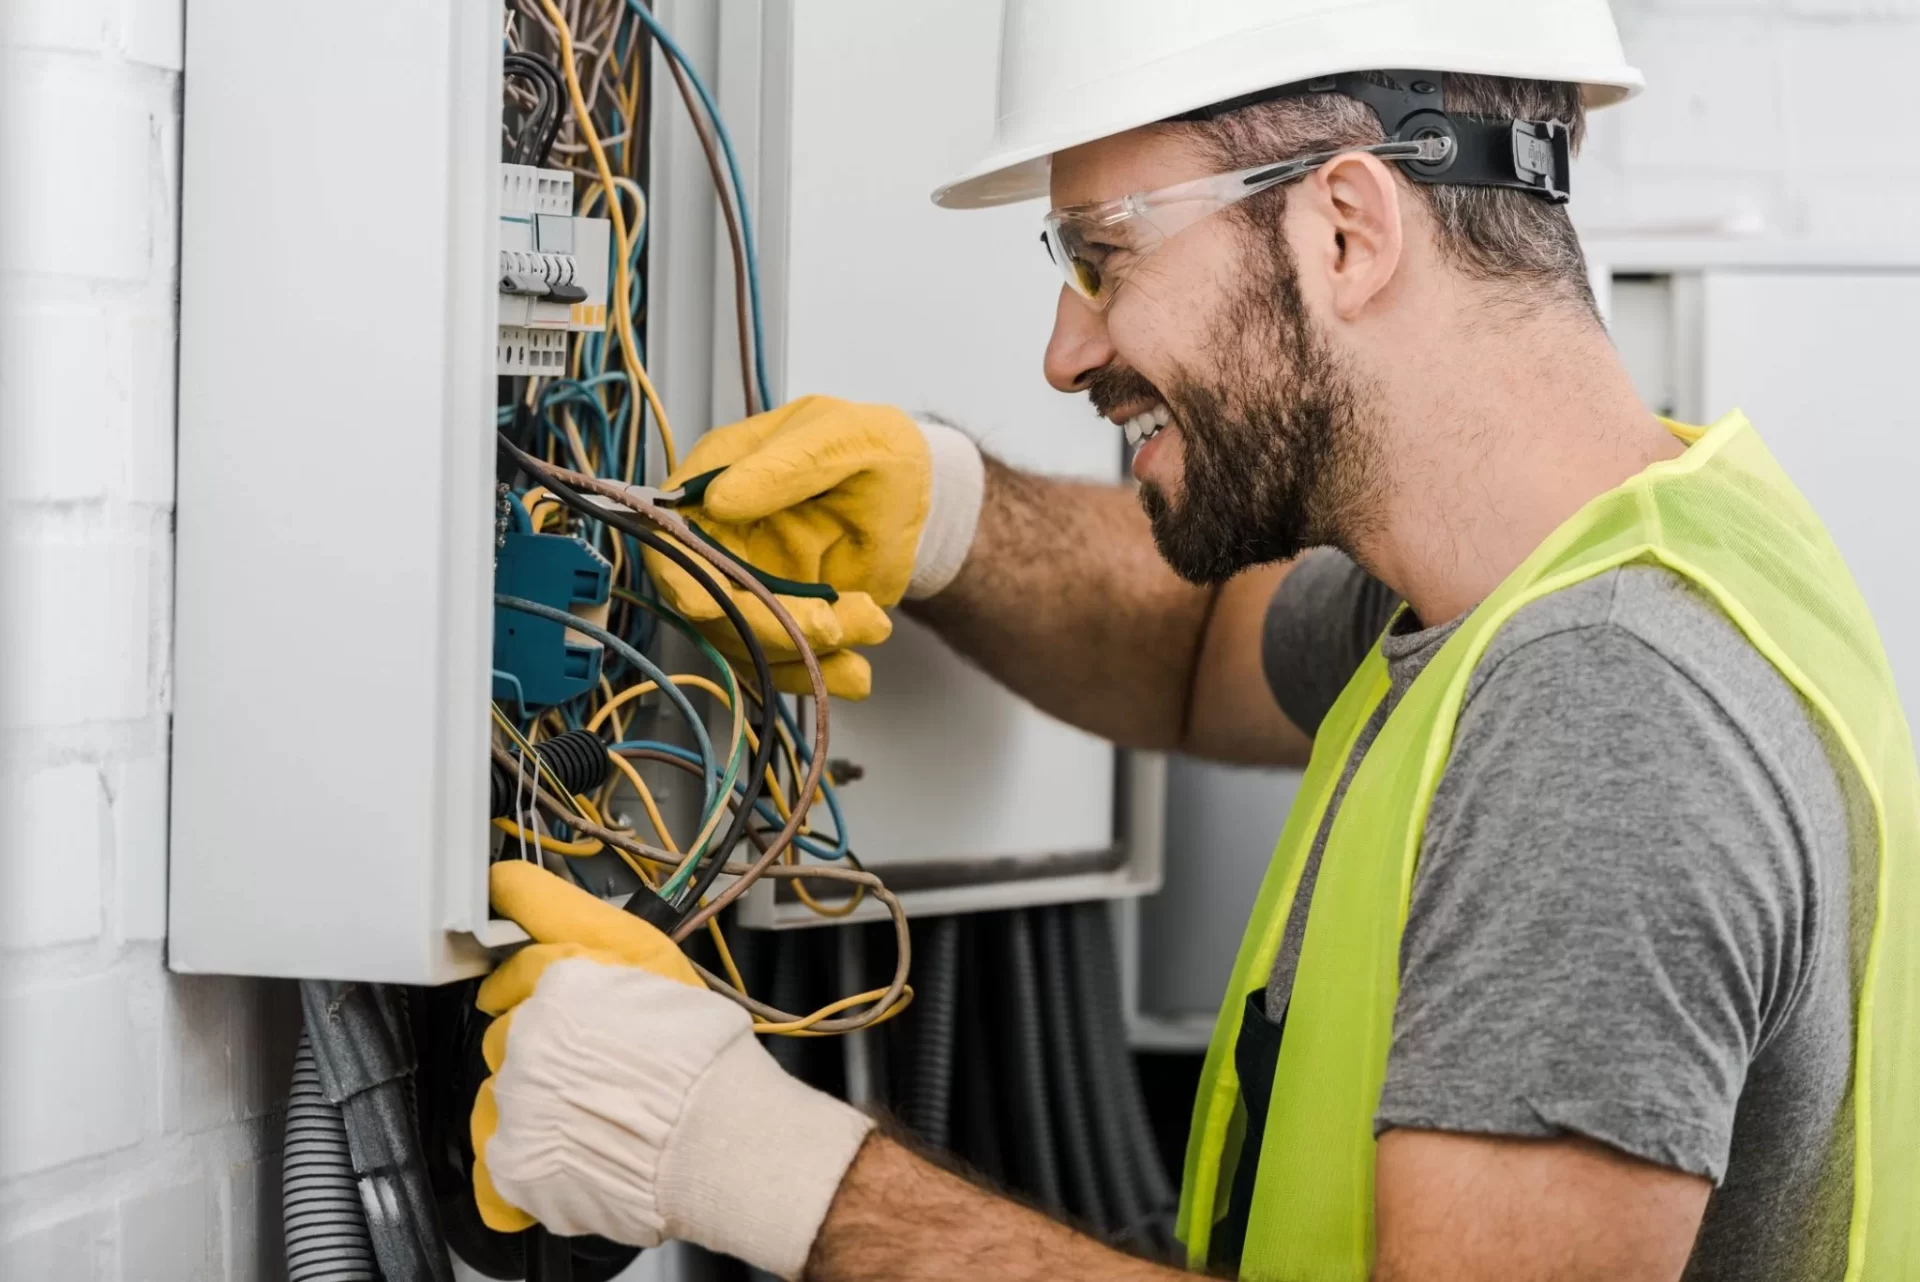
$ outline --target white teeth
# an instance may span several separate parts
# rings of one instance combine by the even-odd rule
[[[1123,428],[1129,445],[1137,446],[1156,435],[1171,419],[1170,409],[1162,403],[1125,421]]]

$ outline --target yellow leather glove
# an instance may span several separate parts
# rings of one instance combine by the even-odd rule
[[[892,633],[886,608],[909,596],[930,596],[951,581],[972,539],[981,501],[983,468],[977,448],[956,429],[918,421],[896,408],[810,396],[703,436],[666,484],[670,489],[697,475],[723,468],[698,504],[682,511],[734,556],[771,575],[834,586],[839,601],[780,597],[821,662],[831,694],[862,699],[871,691],[871,667],[853,648],[881,643]],[[722,651],[741,659],[746,653],[717,605],[689,576],[655,552],[646,552],[646,565],[667,604],[695,623]],[[733,588],[732,597],[765,650],[781,689],[803,694],[810,689],[791,640],[757,598]]]
[[[637,967],[698,989],[704,986],[688,960],[672,940],[651,925],[526,861],[501,861],[490,869],[490,891],[494,908],[523,927],[534,942],[514,954],[482,983],[475,1002],[480,1010],[496,1018],[483,1037],[483,1054],[491,1074],[498,1074],[504,1061],[514,1009],[531,996],[548,966],[565,959],[584,958],[612,966]],[[483,1222],[499,1232],[516,1232],[533,1226],[535,1218],[505,1200],[496,1190],[486,1165],[487,1144],[499,1127],[492,1075],[479,1088],[471,1120],[475,1197]]]

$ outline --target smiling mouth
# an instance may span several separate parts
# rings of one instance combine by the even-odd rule
[[[1122,426],[1128,443],[1136,447],[1158,434],[1171,420],[1171,410],[1164,404],[1159,404],[1126,420]]]

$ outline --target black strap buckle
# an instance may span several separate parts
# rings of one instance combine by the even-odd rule
[[[1456,114],[1447,110],[1441,72],[1395,69],[1331,75],[1238,96],[1168,118],[1175,121],[1208,120],[1248,106],[1281,98],[1337,92],[1361,102],[1374,112],[1389,143],[1449,141],[1439,159],[1410,159],[1403,164],[1404,172],[1417,182],[1513,188],[1526,191],[1555,204],[1569,200],[1572,141],[1570,124],[1558,120],[1534,121]]]
[[[1515,120],[1511,127],[1513,168],[1518,181],[1554,203],[1563,203],[1569,199],[1569,177],[1571,166],[1571,129],[1566,123],[1558,120],[1540,121]]]

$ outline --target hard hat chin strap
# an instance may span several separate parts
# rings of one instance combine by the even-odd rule
[[[1527,191],[1553,203],[1566,203],[1570,192],[1571,125],[1560,120],[1532,121],[1447,113],[1440,73],[1395,70],[1343,73],[1238,96],[1168,118],[1173,121],[1207,121],[1252,105],[1287,98],[1338,92],[1363,103],[1375,113],[1389,142],[1413,142],[1442,136],[1454,142],[1439,161],[1404,162],[1401,168],[1419,182],[1512,188]]]

